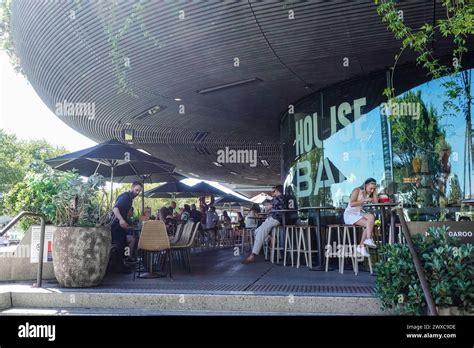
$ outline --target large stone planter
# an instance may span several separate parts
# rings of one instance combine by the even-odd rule
[[[55,276],[61,286],[68,287],[92,287],[100,284],[105,274],[108,263],[111,244],[111,233],[109,228],[103,227],[58,227],[53,235],[53,263]]]

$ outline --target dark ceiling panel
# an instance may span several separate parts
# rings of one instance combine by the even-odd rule
[[[289,106],[317,90],[379,71],[391,66],[399,45],[377,15],[373,1],[293,1],[181,2],[153,1],[141,2],[142,8],[133,1],[41,1],[17,0],[13,3],[12,21],[14,41],[28,79],[44,102],[54,112],[56,102],[95,102],[96,118],[57,116],[67,124],[97,142],[121,137],[123,129],[135,129],[135,145],[162,159],[174,163],[183,174],[233,183],[270,184],[280,183],[280,169],[279,120]],[[238,149],[256,149],[260,158],[256,168],[229,163],[221,167],[214,166],[218,150],[227,147]],[[433,18],[433,1],[400,1],[406,22],[415,27]],[[247,79],[259,80],[232,88],[201,94],[196,91]],[[403,82],[406,89],[421,82],[423,77],[413,77]],[[449,51],[446,41],[440,40],[436,45],[438,55]],[[405,53],[399,64],[413,63],[413,56]],[[158,113],[146,116],[147,111],[157,105],[161,107]],[[119,92],[120,80],[126,81],[127,92]],[[346,56],[350,61],[349,67],[343,67],[342,61]],[[295,19],[288,19],[288,10],[294,10]],[[443,15],[438,1],[437,16]],[[179,19],[180,11],[184,11],[185,19]],[[239,59],[239,67],[234,66],[235,57]],[[180,114],[180,106],[184,106],[185,114]],[[268,161],[268,166],[262,164],[261,159]]]

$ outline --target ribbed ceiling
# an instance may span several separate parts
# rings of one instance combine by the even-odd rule
[[[378,16],[373,1],[330,2],[326,1],[300,2],[173,2],[155,1],[141,2],[142,7],[130,1],[39,1],[17,0],[13,2],[12,17],[15,45],[28,79],[45,103],[54,111],[56,103],[65,101],[95,103],[95,118],[58,116],[68,125],[97,142],[122,138],[122,129],[135,129],[135,145],[162,159],[175,164],[182,174],[194,173],[202,178],[245,184],[272,184],[280,182],[279,120],[289,105],[319,89],[387,68],[392,65],[399,46]],[[215,166],[217,151],[226,147],[234,149],[256,149],[260,160],[267,160],[269,167],[259,162],[255,169],[243,164],[226,164],[222,167]],[[433,20],[433,1],[411,1],[400,3],[406,21],[412,28]],[[196,92],[206,88],[254,78],[260,80],[236,87],[203,94]],[[139,120],[135,117],[160,104],[162,111]],[[447,53],[444,42],[437,42],[437,54]],[[126,81],[128,92],[119,92],[120,78]],[[407,53],[398,64],[410,63],[414,58]],[[349,57],[350,67],[343,67],[342,60]],[[437,16],[441,16],[441,5],[437,2]],[[294,10],[294,19],[289,19],[289,10]],[[239,59],[239,67],[234,66],[235,58]],[[180,105],[184,106],[184,114],[179,113]],[[184,20],[178,17],[184,10]]]

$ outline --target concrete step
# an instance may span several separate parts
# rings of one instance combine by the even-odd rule
[[[0,312],[0,316],[65,316],[69,315],[78,316],[253,316],[257,315],[262,316],[321,316],[336,315],[328,313],[286,313],[276,312],[246,311],[216,311],[194,310],[161,310],[139,309],[131,309],[79,308],[70,308],[66,309],[56,308],[11,308]],[[339,313],[337,315],[354,316],[354,313]]]
[[[318,315],[380,315],[384,314],[380,309],[380,301],[372,297],[305,296],[292,296],[237,294],[200,294],[154,293],[129,292],[69,291],[63,292],[58,289],[32,289],[28,291],[11,291],[8,296],[4,293],[3,307],[0,315],[27,315],[34,312],[38,315],[56,315],[66,314],[89,315],[200,315],[208,314],[219,315]]]

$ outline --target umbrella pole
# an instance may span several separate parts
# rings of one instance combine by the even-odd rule
[[[142,210],[141,215],[145,214],[144,213],[144,208],[145,204],[144,200],[145,198],[144,194],[145,190],[144,188],[145,186],[145,179],[143,179],[142,197]]]
[[[114,166],[112,166],[111,169],[111,190],[110,205],[110,209],[112,209],[113,205],[113,186],[114,170]]]

